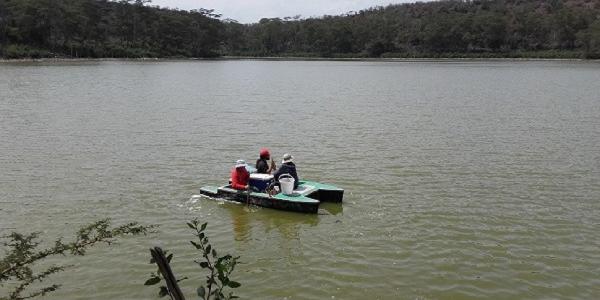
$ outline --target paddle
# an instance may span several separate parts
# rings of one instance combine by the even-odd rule
[[[251,190],[249,186],[248,187],[248,188],[246,192],[247,192],[246,195],[246,203],[249,208],[249,202],[250,194]]]
[[[276,165],[274,160],[273,159],[272,157],[271,160],[270,172],[267,173],[272,174],[270,173],[276,170]]]

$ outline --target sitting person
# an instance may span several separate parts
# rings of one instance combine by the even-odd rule
[[[246,168],[246,162],[240,159],[236,161],[236,164],[231,173],[231,188],[238,190],[247,190],[249,187],[249,177],[250,175]]]
[[[283,157],[282,164],[278,170],[274,173],[274,179],[278,182],[280,176],[284,174],[288,174],[292,176],[294,179],[294,189],[297,189],[299,184],[299,179],[297,173],[295,164],[293,162],[293,156],[289,154],[285,153]]]
[[[264,149],[261,149],[259,154],[259,158],[256,163],[256,165],[257,173],[264,174],[272,174],[270,173],[276,169],[276,167],[275,162],[271,159],[269,150],[266,148],[262,148]],[[269,159],[270,161],[270,166],[269,163]]]

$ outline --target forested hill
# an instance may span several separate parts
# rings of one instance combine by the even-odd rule
[[[443,1],[394,5],[372,8],[337,16],[325,16],[317,18],[285,18],[263,19],[254,24],[241,24],[228,19],[222,20],[210,10],[203,9],[188,11],[152,7],[148,0],[0,0],[0,51],[4,58],[37,57],[211,57],[224,55],[245,56],[364,57],[545,57],[600,58],[600,0],[511,0]]]
[[[487,57],[507,56],[590,57],[600,58],[600,1],[596,0],[482,0],[478,1],[447,1],[394,5],[368,9],[339,16],[328,16],[303,20],[277,19],[264,19],[253,25],[227,24],[228,53],[244,55],[279,55],[353,57],[360,56],[377,57],[381,56],[400,57],[480,56]]]
[[[122,0],[118,1],[96,0],[0,0],[0,47],[5,57],[36,56],[99,57],[199,57],[216,56],[222,41],[223,24],[212,11],[203,9],[191,11],[173,10],[149,6],[149,0]]]

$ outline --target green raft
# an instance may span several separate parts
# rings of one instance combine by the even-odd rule
[[[300,181],[297,189],[290,195],[285,195],[281,193],[271,196],[266,193],[241,191],[233,189],[228,185],[219,187],[211,186],[207,186],[200,188],[200,194],[215,198],[223,199],[270,208],[282,210],[306,213],[317,213],[320,202],[334,202],[338,203],[342,202],[344,190],[340,188],[330,185],[311,181]]]

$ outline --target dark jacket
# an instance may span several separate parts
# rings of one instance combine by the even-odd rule
[[[257,160],[256,165],[257,173],[266,174],[268,173],[269,167],[268,161],[265,159],[260,158],[260,159]]]
[[[295,164],[293,162],[289,162],[287,163],[283,163],[280,167],[274,174],[274,178],[277,182],[279,180],[279,176],[283,175],[284,174],[290,174],[295,180],[294,185],[294,189],[297,189],[299,183],[299,179],[297,173]]]

